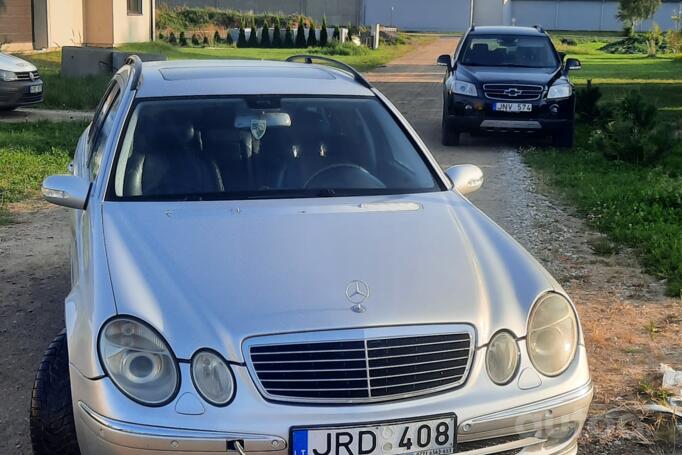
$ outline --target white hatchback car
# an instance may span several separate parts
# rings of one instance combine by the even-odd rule
[[[418,136],[392,104],[352,68],[322,57],[296,56],[286,61],[183,61],[144,63],[133,57],[114,77],[92,122],[78,143],[71,175],[47,177],[42,192],[50,202],[73,208],[72,289],[65,303],[66,330],[51,345],[38,372],[32,401],[31,430],[35,454],[233,453],[243,455],[320,455],[573,454],[593,395],[584,344],[574,306],[556,281],[519,245],[463,196],[482,185],[482,172],[473,165],[456,166],[443,173]]]

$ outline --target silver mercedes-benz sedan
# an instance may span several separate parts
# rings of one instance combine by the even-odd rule
[[[65,329],[50,346],[39,368],[32,399],[31,428],[35,454],[132,454],[335,455],[574,454],[593,393],[584,344],[575,308],[559,284],[517,243],[464,197],[484,182],[479,167],[458,165],[443,173],[413,129],[387,99],[352,68],[322,57],[296,56],[286,61],[183,61],[144,63],[134,57],[114,76],[92,122],[80,138],[69,175],[47,177],[41,190],[48,201],[74,209],[71,248],[72,289],[65,301]]]

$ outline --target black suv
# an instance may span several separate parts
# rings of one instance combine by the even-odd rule
[[[568,70],[581,69],[580,60],[568,58],[564,64],[564,55],[556,50],[549,37],[540,27],[477,26],[470,29],[460,42],[454,55],[441,55],[438,59],[438,64],[446,66],[443,91],[442,140],[444,145],[458,145],[460,132],[530,132],[552,136],[554,145],[558,147],[569,147],[573,146],[575,106],[574,88],[568,77]]]

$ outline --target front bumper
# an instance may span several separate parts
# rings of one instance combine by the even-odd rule
[[[554,100],[518,101],[518,103],[532,104],[532,112],[514,113],[494,111],[494,103],[507,102],[513,103],[515,101],[497,101],[482,97],[473,97],[458,95],[452,95],[448,107],[448,115],[451,120],[450,124],[459,131],[470,132],[480,131],[493,132],[531,132],[545,134],[551,134],[559,130],[573,126],[575,107],[575,96],[566,99]]]
[[[202,402],[200,409],[181,413],[178,409],[179,398],[169,405],[157,408],[141,406],[124,397],[108,378],[86,379],[72,366],[71,376],[74,411],[79,444],[83,454],[134,454],[144,450],[148,453],[201,454],[229,453],[238,455],[235,440],[242,444],[247,455],[289,455],[288,437],[291,426],[318,426],[327,424],[377,422],[426,416],[455,411],[458,418],[458,453],[477,455],[501,453],[510,454],[553,454],[575,453],[578,435],[586,418],[593,392],[582,345],[571,367],[561,378],[542,378],[542,384],[530,389],[516,381],[506,386],[495,386],[488,381],[483,364],[484,348],[477,353],[468,382],[459,389],[434,395],[394,402],[344,406],[307,406],[268,402],[263,399],[253,384],[246,367],[234,367],[237,383],[237,393],[234,401],[227,407],[217,408]],[[188,393],[197,396],[190,381],[182,381],[178,398]],[[181,364],[181,376],[188,379],[189,365]],[[521,364],[521,372],[530,366]]]
[[[30,93],[30,87],[34,86],[43,85],[42,80],[38,79],[34,81],[0,81],[0,107],[10,107],[34,104],[39,103],[43,101],[43,92],[37,93]]]

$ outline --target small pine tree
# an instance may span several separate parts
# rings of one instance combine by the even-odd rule
[[[329,43],[328,44],[328,39],[327,26],[326,17],[323,17],[323,19],[320,32],[320,36],[319,45],[322,47],[326,47]]]
[[[210,45],[209,40],[207,36],[204,36],[202,42],[202,46],[208,46]]]
[[[226,44],[230,46],[234,44],[230,29],[228,29],[225,41]]]
[[[239,30],[239,34],[237,43],[237,47],[241,48],[245,48],[248,45],[245,33],[245,29],[242,23]]]
[[[298,48],[303,48],[307,47],[306,45],[305,30],[302,18],[299,21],[299,22],[296,34],[295,43],[295,47]]]
[[[161,32],[159,32],[158,37],[159,40],[164,40],[165,38],[164,34]]]
[[[197,46],[201,43],[200,42],[198,36],[194,33],[193,32],[191,39],[192,45]]]
[[[307,47],[316,47],[318,44],[316,35],[315,30],[315,25],[313,21],[311,20],[309,25],[307,43]]]
[[[247,46],[253,48],[258,47],[259,44],[257,34],[257,27],[254,19],[252,22],[251,28],[251,32],[248,41]]]
[[[276,19],[273,32],[272,45],[273,48],[281,48],[282,46],[282,40],[279,19]]]
[[[221,44],[222,40],[222,39],[218,30],[215,30],[213,37],[213,43],[216,45]]]
[[[174,45],[177,44],[177,39],[173,31],[171,31],[169,35],[169,43]]]
[[[332,39],[333,40],[340,41],[341,39],[341,31],[339,26],[337,24],[334,28]]]
[[[284,44],[282,45],[286,48],[293,48],[294,44],[293,33],[290,25],[287,25],[285,32]]]
[[[272,47],[272,43],[270,38],[269,29],[269,24],[266,19],[264,23],[262,30],[261,37],[260,46],[263,48],[268,48]]]
[[[180,46],[187,46],[188,44],[187,39],[185,35],[184,31],[181,31],[179,35],[179,42]]]

